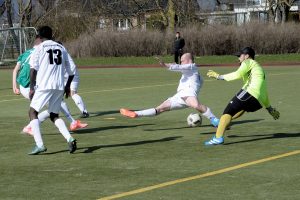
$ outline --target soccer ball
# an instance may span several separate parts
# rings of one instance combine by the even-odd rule
[[[188,126],[193,127],[201,126],[202,122],[202,118],[199,114],[191,113],[187,118],[187,122]]]

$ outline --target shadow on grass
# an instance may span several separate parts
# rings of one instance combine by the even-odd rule
[[[126,146],[135,146],[147,144],[162,142],[166,142],[175,140],[182,137],[183,136],[177,136],[175,137],[168,137],[160,139],[154,140],[145,140],[136,142],[124,143],[119,144],[103,145],[97,145],[89,147],[79,147],[75,153],[92,153],[97,150],[105,148],[123,147]],[[62,151],[58,151],[49,153],[44,153],[40,155],[48,155],[55,154],[59,153],[68,152],[68,150],[60,150]],[[78,150],[85,150],[82,152],[78,152]]]
[[[261,140],[278,139],[283,138],[296,137],[300,137],[300,133],[277,133],[273,134],[259,134],[246,136],[230,135],[226,137],[233,138],[240,138],[257,137],[255,138],[254,138],[246,140],[234,142],[225,143],[224,145],[228,145],[242,143],[252,142]]]
[[[120,113],[119,110],[113,110],[109,111],[105,111],[93,112],[89,112],[90,116],[90,118],[94,117],[107,115]]]
[[[145,129],[145,131],[152,131],[169,130],[174,130],[187,129],[191,129],[191,127],[185,126],[183,127],[166,128],[150,129]],[[263,120],[265,119],[257,119],[253,120],[248,120],[238,121],[234,121],[231,123],[230,127],[236,125],[240,124],[251,123],[258,122]],[[203,125],[199,127],[194,127],[195,131],[196,131],[200,130],[201,132],[201,128],[212,127],[213,129],[213,126],[211,125]],[[210,134],[214,132],[208,132],[206,133],[200,133],[203,134]]]
[[[168,137],[160,139],[154,140],[147,140],[135,142],[125,143],[121,144],[103,145],[91,146],[93,147],[79,148],[80,149],[87,149],[81,153],[91,153],[96,150],[103,148],[119,147],[126,146],[134,146],[148,144],[162,142],[166,142],[175,140],[182,137],[183,136],[177,136],[175,137]]]
[[[12,90],[11,86],[10,88],[0,88],[0,90]]]
[[[81,129],[76,131],[72,132],[72,134],[79,134],[94,133],[100,131],[111,130],[118,129],[133,128],[143,126],[150,126],[155,124],[138,124],[136,125],[124,125],[108,126],[104,127],[90,128]]]
[[[144,129],[144,131],[154,131],[169,130],[175,130],[186,129],[190,129],[199,130],[199,128],[204,127],[213,127],[210,125],[204,125],[200,127],[190,127],[186,126],[182,127],[166,128],[151,129]]]
[[[248,120],[236,121],[232,121],[230,126],[239,125],[239,124],[252,123],[262,121],[265,119],[255,119],[253,120]]]
[[[265,119],[256,119],[254,120],[249,120],[235,121],[231,122],[230,126],[226,129],[227,131],[232,129],[230,128],[235,125],[243,124],[248,123],[253,123],[258,122],[263,120]],[[214,132],[200,132],[200,134],[206,135],[213,134],[218,130],[216,128]],[[207,125],[207,126],[211,126],[212,127],[211,125]],[[202,125],[200,128],[203,127]]]

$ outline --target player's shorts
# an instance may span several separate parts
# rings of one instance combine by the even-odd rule
[[[29,99],[29,95],[30,89],[29,87],[25,88],[23,86],[19,85],[20,91],[21,94],[27,99]]]
[[[249,112],[254,112],[262,108],[262,107],[258,100],[246,91],[244,90],[240,90],[231,100],[225,109],[223,113],[224,114],[228,114],[232,116],[233,116],[237,113],[243,110]]]
[[[196,91],[192,90],[182,90],[178,92],[173,96],[167,99],[169,100],[171,105],[170,109],[172,110],[185,108],[188,107],[186,103],[182,98],[185,97],[193,96],[197,97],[197,95],[198,95]]]
[[[38,112],[40,112],[44,106],[48,103],[48,112],[50,113],[52,112],[58,114],[60,110],[61,106],[61,102],[63,98],[64,91],[62,90],[36,90],[32,100],[30,106]]]

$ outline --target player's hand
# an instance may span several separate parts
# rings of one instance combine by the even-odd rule
[[[70,95],[70,90],[71,92],[70,87],[65,87],[65,92],[64,90],[65,94],[65,98],[68,98]]]
[[[14,94],[19,95],[20,95],[20,90],[18,88],[14,88],[13,90]]]
[[[211,78],[216,78],[217,80],[220,75],[216,72],[212,70],[210,70],[207,72],[207,76]]]
[[[29,93],[29,98],[31,101],[33,97],[35,92],[34,90],[30,90]]]
[[[267,109],[269,113],[274,119],[275,120],[279,119],[280,115],[280,112],[276,110],[276,109],[271,106],[267,108],[265,109]]]
[[[154,58],[158,61],[160,65],[164,65],[164,63],[160,57],[156,56]]]

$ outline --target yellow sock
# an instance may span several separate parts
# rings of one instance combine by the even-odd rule
[[[240,111],[233,116],[232,118],[233,119],[231,120],[236,119],[240,117],[244,114],[244,112],[246,111],[242,110]]]
[[[219,124],[217,130],[216,134],[216,138],[219,138],[223,136],[225,131],[227,127],[230,123],[232,118],[232,116],[228,114],[225,114],[221,116]]]

